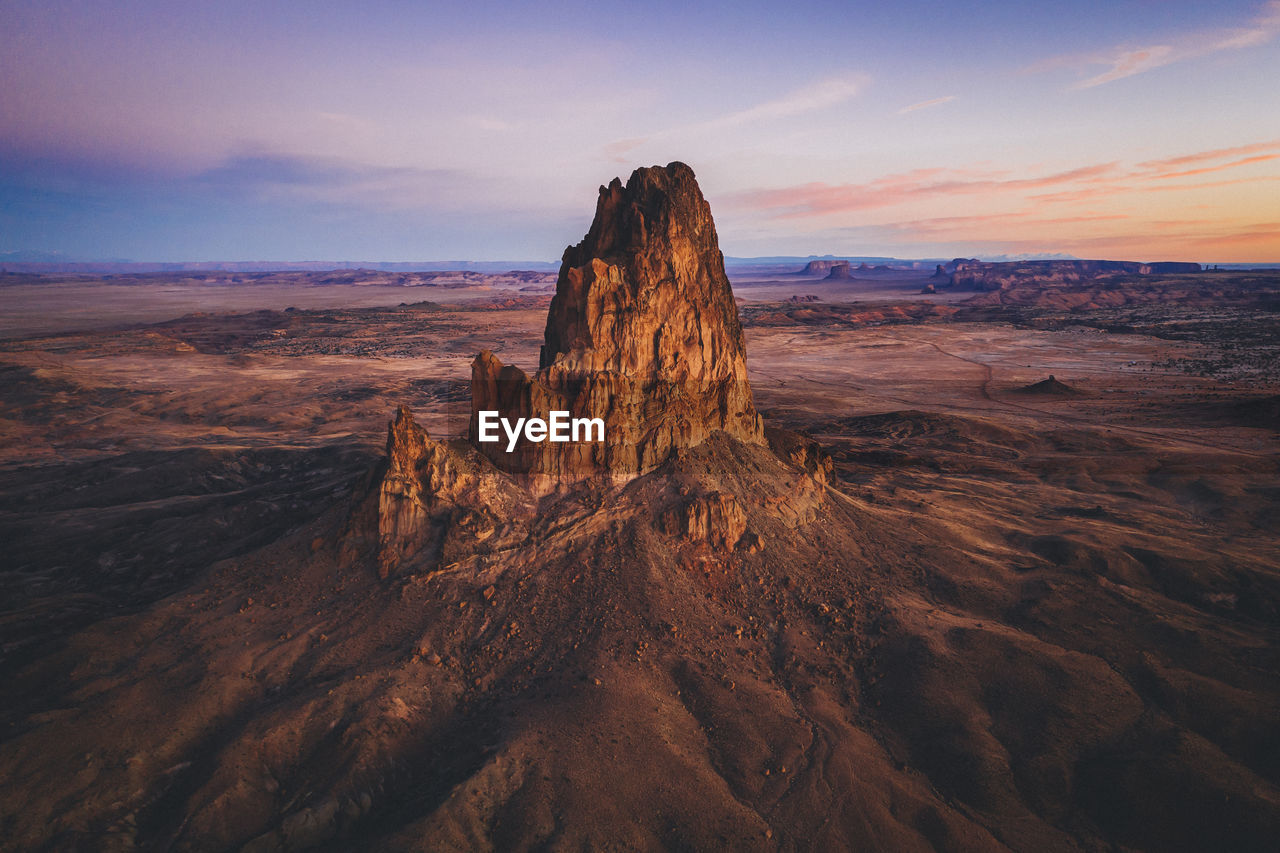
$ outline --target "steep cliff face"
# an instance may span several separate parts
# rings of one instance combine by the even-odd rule
[[[475,544],[486,542],[505,525],[505,519],[527,512],[529,496],[508,480],[485,466],[473,451],[437,441],[416,423],[409,409],[402,405],[388,428],[386,448],[386,468],[376,488],[376,560],[380,579],[401,573],[407,561],[429,566],[449,561],[458,547],[471,551]]]
[[[546,326],[538,373],[533,378],[484,351],[473,363],[471,436],[477,447],[502,470],[571,482],[604,473],[622,479],[659,466],[676,448],[696,446],[717,430],[751,443],[763,443],[762,426],[747,382],[744,340],[709,207],[690,168],[680,162],[635,170],[624,187],[618,179],[601,188],[594,221],[583,242],[566,250]],[[605,421],[604,442],[536,443],[521,439],[511,453],[503,442],[479,443],[476,412],[495,409],[505,418],[546,417],[551,409]]]

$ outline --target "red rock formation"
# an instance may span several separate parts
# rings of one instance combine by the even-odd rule
[[[688,165],[636,169],[624,187],[618,179],[600,190],[595,218],[583,242],[566,250],[548,317],[538,372],[533,378],[484,351],[473,362],[471,440],[502,470],[572,482],[600,473],[625,478],[657,467],[677,448],[697,445],[718,430],[746,442],[763,443],[762,426],[747,382],[744,339],[709,208]],[[476,412],[495,409],[509,419],[532,416],[545,418],[550,410],[568,410],[572,416],[604,419],[605,441],[560,443],[520,441],[510,454],[504,442],[479,443]]]
[[[658,520],[659,529],[671,536],[680,537],[691,543],[706,543],[713,549],[719,551],[733,550],[746,531],[747,523],[745,514],[733,495],[716,491],[692,496],[669,508]]]
[[[388,428],[386,471],[377,490],[377,560],[379,577],[386,578],[399,572],[405,560],[411,558],[433,565],[447,558],[451,540],[485,541],[500,525],[500,514],[508,514],[528,498],[504,477],[478,463],[475,452],[464,452],[431,438],[415,421],[408,407],[401,405]]]

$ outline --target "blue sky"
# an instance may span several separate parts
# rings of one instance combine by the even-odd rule
[[[8,2],[0,14],[0,252],[43,249],[80,257],[149,260],[306,260],[556,259],[589,226],[596,186],[637,166],[681,160],[693,166],[713,207],[726,254],[887,254],[905,257],[1061,252],[1082,256],[1219,261],[1280,260],[1280,2],[1144,2],[1105,3],[707,3],[442,4],[398,2],[338,3]]]

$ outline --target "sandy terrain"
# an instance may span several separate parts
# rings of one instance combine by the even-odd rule
[[[625,505],[634,520],[665,498],[657,483],[545,502],[537,512],[551,528],[500,559],[481,556],[385,584],[342,557],[343,531],[381,456],[388,417],[403,402],[435,437],[464,431],[471,357],[485,347],[526,370],[535,366],[546,310],[469,287],[186,285],[75,283],[55,292],[33,284],[6,288],[6,341],[0,343],[0,649],[1,849],[141,848],[258,845],[256,849],[574,846],[624,837],[629,845],[795,849],[809,843],[962,849],[1265,849],[1280,828],[1280,754],[1276,751],[1280,624],[1280,388],[1267,347],[1278,338],[1273,311],[989,309],[890,321],[861,307],[746,325],[750,377],[765,423],[815,435],[835,464],[823,522],[781,521],[750,501],[771,463],[760,449],[713,446],[689,456],[681,490],[712,477],[739,498],[765,546],[720,562],[653,546],[648,521],[623,524],[599,507]],[[837,294],[802,280],[740,285],[746,316],[771,314],[792,293]],[[843,281],[858,303],[921,298],[908,277],[874,291]]]
[[[428,301],[446,304],[554,289],[555,275],[536,273],[485,275],[474,273],[386,273],[356,270],[341,270],[324,273],[232,273],[177,276],[156,273],[112,276],[0,274],[0,291],[5,305],[0,317],[0,338],[81,330],[97,330],[124,324],[159,322],[194,313],[270,310],[388,306]]]

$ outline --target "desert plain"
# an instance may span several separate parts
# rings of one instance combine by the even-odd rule
[[[0,275],[0,849],[910,849],[1265,850],[1280,833],[1280,271],[1214,271],[1095,284],[1027,284],[994,293],[932,288],[934,270],[868,270],[837,281],[790,266],[729,268],[745,336],[749,378],[764,425],[811,437],[829,460],[827,521],[793,523],[723,557],[687,549],[665,564],[629,525],[600,515],[611,496],[544,497],[541,511],[613,545],[540,553],[537,533],[500,570],[483,555],[386,579],[342,557],[341,538],[387,447],[387,423],[402,404],[436,440],[466,436],[472,358],[482,349],[529,371],[537,366],[555,274],[399,276],[376,272],[95,276]],[[720,474],[748,505],[750,475]],[[842,539],[823,529],[836,516],[849,527]],[[771,545],[804,541],[804,559]]]

